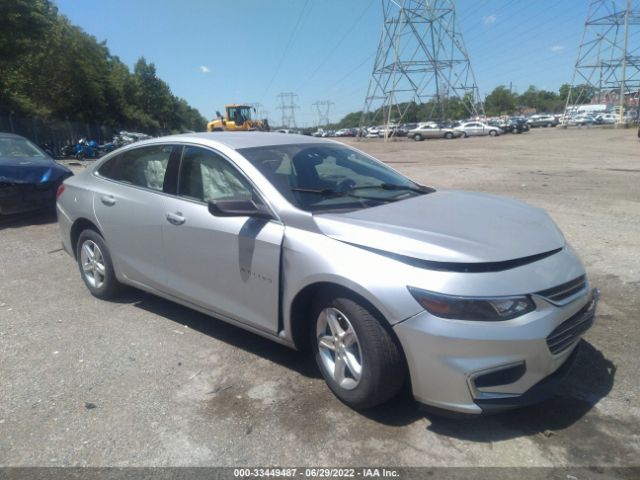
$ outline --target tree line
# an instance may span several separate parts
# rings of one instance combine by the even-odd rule
[[[0,113],[44,119],[95,122],[112,127],[143,131],[150,134],[158,134],[191,130],[200,131],[205,129],[206,119],[183,99],[173,95],[167,83],[158,77],[154,64],[140,57],[132,71],[116,56],[112,55],[104,42],[99,42],[59,13],[54,3],[49,0],[1,0],[0,5]]]

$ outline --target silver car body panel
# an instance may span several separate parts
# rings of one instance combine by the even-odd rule
[[[66,188],[57,205],[63,245],[72,254],[71,230],[77,220],[89,221],[98,227],[111,251],[117,276],[121,281],[225,320],[294,348],[294,322],[308,320],[293,318],[292,305],[301,291],[319,284],[333,284],[354,292],[374,306],[395,330],[407,359],[415,398],[427,404],[468,413],[480,413],[467,379],[475,373],[515,362],[526,361],[527,374],[515,383],[501,388],[499,394],[519,395],[563,364],[573,347],[554,357],[544,343],[548,334],[587,303],[588,287],[559,306],[533,294],[537,309],[516,319],[500,322],[477,322],[443,319],[427,313],[406,288],[413,287],[449,295],[490,297],[529,294],[560,285],[586,273],[580,261],[546,212],[520,202],[477,193],[441,191],[372,208],[345,213],[312,214],[295,208],[237,149],[276,144],[336,142],[310,137],[261,133],[223,132],[174,136],[136,143],[110,154],[84,172],[65,181]],[[211,216],[206,204],[109,180],[96,173],[101,164],[125,150],[158,143],[199,146],[214,149],[235,165],[253,184],[274,216],[273,220]],[[473,264],[510,260],[555,250],[547,257],[511,268],[474,273],[424,268],[404,259]],[[187,221],[178,227],[166,221],[167,213],[180,213]],[[105,196],[116,198],[112,207],[102,203]]]

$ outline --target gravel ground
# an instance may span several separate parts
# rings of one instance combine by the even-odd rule
[[[0,239],[0,466],[234,466],[238,465],[539,466],[640,466],[639,350],[640,270],[640,145],[634,130],[539,129],[523,135],[417,142],[348,141],[425,184],[440,188],[459,188],[515,197],[548,210],[581,256],[594,284],[603,290],[597,322],[584,338],[578,361],[558,396],[540,405],[495,416],[463,421],[446,420],[422,413],[408,395],[363,415],[346,408],[328,391],[310,358],[201,314],[133,289],[113,303],[93,299],[83,284],[74,261],[61,250],[56,220],[42,215],[1,220]]]

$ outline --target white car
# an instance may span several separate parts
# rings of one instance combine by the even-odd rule
[[[570,125],[582,126],[587,125],[592,125],[597,122],[596,121],[595,117],[589,114],[579,114],[571,119],[569,122]]]
[[[599,114],[599,115],[595,117],[596,122],[602,124],[614,124],[618,122],[620,117],[616,114],[610,113],[606,113],[604,114]]]
[[[476,121],[464,123],[453,130],[460,131],[463,138],[470,136],[486,136],[484,135],[497,136],[502,133],[500,128],[488,125],[482,122]]]

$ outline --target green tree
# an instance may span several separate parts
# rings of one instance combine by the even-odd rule
[[[495,116],[507,114],[512,114],[516,109],[516,97],[506,86],[498,86],[485,98],[485,111],[488,116]]]

